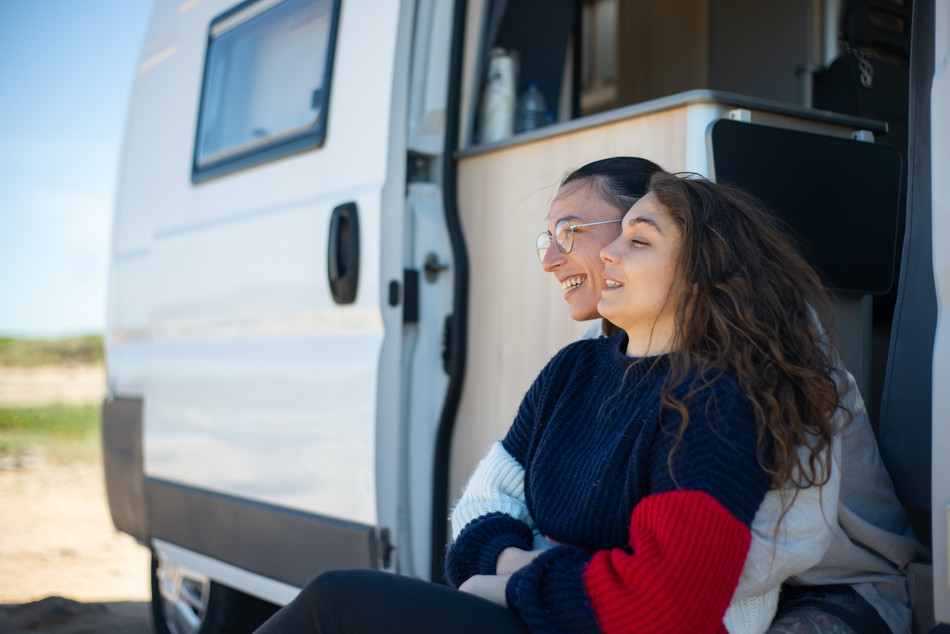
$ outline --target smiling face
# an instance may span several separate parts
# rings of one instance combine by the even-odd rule
[[[601,290],[604,285],[602,276],[604,264],[600,257],[601,249],[615,239],[619,233],[620,224],[616,222],[574,229],[573,249],[565,255],[553,242],[542,260],[542,268],[556,277],[560,284],[572,318],[578,321],[598,318],[598,303],[601,298]],[[574,225],[619,219],[620,214],[616,208],[604,200],[589,179],[569,183],[560,190],[552,205],[548,220],[548,231],[553,235],[558,221],[566,219]]]
[[[682,241],[682,232],[667,209],[650,193],[636,203],[624,217],[620,236],[601,250],[601,257],[604,263],[602,297],[597,307],[600,314],[628,333],[629,340],[627,353],[632,356],[646,356],[669,352],[674,340],[679,278],[679,258]]]

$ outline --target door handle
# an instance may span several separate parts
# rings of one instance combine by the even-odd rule
[[[330,290],[334,301],[339,305],[354,303],[357,293],[359,266],[359,228],[357,208],[354,201],[337,206],[331,214],[328,237],[328,253],[327,270]]]

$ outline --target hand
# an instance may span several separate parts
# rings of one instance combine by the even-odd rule
[[[533,551],[528,551],[515,547],[508,547],[503,550],[496,559],[496,575],[511,575],[531,563],[543,551],[539,550]]]
[[[510,575],[474,575],[468,579],[459,586],[459,590],[465,592],[476,595],[507,608],[507,603],[505,595],[505,590]]]

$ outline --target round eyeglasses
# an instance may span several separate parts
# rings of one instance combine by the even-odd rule
[[[557,222],[553,239],[561,253],[567,254],[570,253],[573,247],[574,235],[574,229],[582,227],[621,222],[622,219],[611,220],[579,224],[571,224],[569,220],[564,219]],[[536,242],[536,247],[539,259],[543,263],[544,258],[552,242],[552,235],[549,231],[545,231],[538,235]]]

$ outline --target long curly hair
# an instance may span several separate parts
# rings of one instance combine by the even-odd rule
[[[664,393],[664,403],[682,414],[681,437],[688,422],[685,406],[672,396],[673,390],[684,382],[692,369],[699,369],[698,376],[714,377],[726,371],[737,377],[739,388],[752,406],[758,424],[760,461],[776,488],[791,482],[796,490],[826,483],[830,476],[828,454],[834,432],[834,418],[838,405],[836,354],[821,324],[830,327],[831,303],[818,274],[797,251],[784,225],[768,211],[760,200],[736,188],[715,183],[695,175],[662,173],[654,175],[648,188],[671,214],[683,234],[678,265],[683,277],[675,292],[677,336],[670,359],[672,379]],[[810,448],[806,456],[798,452],[801,447]]]

